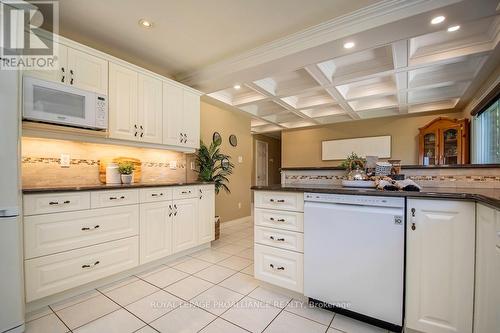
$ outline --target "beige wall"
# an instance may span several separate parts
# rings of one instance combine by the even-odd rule
[[[235,165],[234,172],[230,177],[229,187],[232,193],[228,194],[222,190],[216,197],[216,214],[221,216],[222,222],[224,222],[252,215],[250,203],[251,197],[252,147],[252,140],[250,128],[250,116],[240,111],[235,112],[234,110],[206,98],[202,98],[201,107],[201,139],[207,144],[211,142],[213,133],[216,131],[220,133],[222,137],[222,152],[231,156],[232,161]],[[229,143],[228,139],[231,134],[235,134],[238,139],[238,143],[237,147],[232,147]],[[237,163],[240,155],[243,159],[242,163]],[[241,208],[237,207],[241,202]]]
[[[339,165],[340,161],[321,161],[321,142],[325,140],[387,135],[392,135],[392,159],[401,159],[403,164],[418,164],[418,128],[423,126],[440,115],[436,114],[423,116],[393,117],[362,120],[344,123],[340,123],[319,127],[307,129],[287,130],[282,132],[282,167],[310,167],[333,166]],[[441,115],[453,118],[463,118],[463,113],[450,113]]]
[[[268,184],[280,184],[281,182],[280,167],[281,169],[281,140],[260,134],[256,134],[251,137],[253,137],[253,142],[252,155],[254,158],[252,162],[252,185],[255,185],[256,181],[255,175],[256,165],[255,157],[256,145],[256,140],[263,141],[268,143]]]

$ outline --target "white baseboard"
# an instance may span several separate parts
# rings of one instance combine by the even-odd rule
[[[250,215],[251,216],[247,216],[240,218],[236,219],[224,222],[225,221],[220,222],[225,226],[230,226],[236,224],[244,223],[247,222],[252,221],[252,216]]]

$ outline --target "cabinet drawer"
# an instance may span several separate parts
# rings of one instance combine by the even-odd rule
[[[138,236],[128,238],[80,249],[42,257],[25,261],[26,302],[28,302],[61,292],[123,271],[134,267],[138,265]]]
[[[140,189],[140,203],[156,202],[172,200],[172,188],[170,187],[158,187],[156,188],[146,188]]]
[[[303,232],[304,227],[303,224],[303,213],[274,210],[262,209],[255,209],[255,225],[280,229],[301,232]]]
[[[264,208],[284,210],[303,212],[304,208],[304,202],[303,193],[293,192],[278,192],[256,191],[255,194],[255,207],[260,208]]]
[[[303,253],[303,233],[282,230],[262,227],[255,227],[255,242],[260,244],[267,245],[280,248],[282,249],[295,251]]]
[[[197,197],[198,193],[196,186],[184,186],[180,187],[174,187],[172,188],[173,194],[173,199],[179,199],[192,198]]]
[[[303,254],[275,248],[267,246],[256,244],[254,252],[255,258],[255,276],[256,278],[269,283],[301,293],[303,292]]]
[[[24,206],[24,210],[23,212],[25,216],[31,215],[61,212],[90,209],[90,192],[61,192],[63,193],[35,194],[24,195],[23,200]]]
[[[131,190],[125,190],[99,191],[91,192],[91,208],[99,208],[125,205],[138,204],[139,202],[139,190],[135,189]]]
[[[139,226],[139,209],[137,204],[132,206],[114,207],[82,211],[51,214],[35,216],[28,216],[24,218],[24,236],[25,258],[27,259],[69,250],[127,237],[133,236],[138,234]]]

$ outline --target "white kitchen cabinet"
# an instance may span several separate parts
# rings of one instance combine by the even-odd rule
[[[214,185],[205,185],[199,187],[199,222],[198,226],[199,230],[198,235],[199,236],[198,243],[203,244],[215,240],[215,189]]]
[[[480,204],[477,204],[477,210],[476,261],[475,295],[474,320],[474,333],[496,333],[500,332],[500,211],[494,209]]]
[[[199,217],[198,210],[198,198],[188,198],[190,199],[174,200],[173,203],[173,252],[175,253],[194,247],[198,245],[198,221]]]
[[[407,243],[406,276],[406,328],[428,333],[449,333],[453,332],[468,333],[472,332],[474,285],[475,212],[475,206],[473,202],[440,200],[416,199],[409,198],[407,204]]]
[[[200,99],[199,94],[164,81],[163,86],[163,143],[165,144],[185,147],[190,148],[199,148],[200,128]]]
[[[153,77],[139,73],[138,78],[138,114],[137,118],[140,131],[139,137],[139,141],[144,142],[161,144],[163,137],[162,126],[162,81]]]
[[[140,264],[142,264],[166,257],[172,253],[172,232],[173,216],[172,201],[165,201],[161,202],[140,204]]]
[[[136,141],[139,135],[138,118],[138,76],[137,72],[123,66],[118,65],[110,62],[109,69],[109,133],[110,138]]]
[[[87,53],[71,48],[67,48],[67,70],[66,74],[67,76],[66,83],[81,89],[95,92],[103,95],[107,95],[108,89],[108,62],[103,59]]]
[[[73,86],[81,89],[94,92],[103,95],[107,95],[108,91],[108,61],[94,55],[66,46],[62,44],[58,44],[58,68],[55,70],[48,70],[26,71],[25,74],[46,80],[58,82],[69,86]]]

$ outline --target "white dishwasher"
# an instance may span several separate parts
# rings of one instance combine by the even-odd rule
[[[394,331],[401,331],[403,324],[404,274],[405,240],[405,198],[372,196],[305,193],[304,224],[304,293],[313,303],[331,308],[336,312]]]

